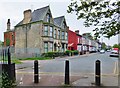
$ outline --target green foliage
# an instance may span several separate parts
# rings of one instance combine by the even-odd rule
[[[48,57],[37,57],[39,58],[36,57],[32,58],[22,58],[18,60],[50,60],[52,58]]]
[[[66,55],[70,56],[71,54],[74,55],[78,55],[79,53],[79,51],[77,50],[67,50],[65,51]]]
[[[73,50],[75,51],[72,51],[74,55],[78,55],[79,53],[79,51],[77,50]]]
[[[66,54],[63,52],[47,52],[49,53],[45,53],[41,56],[48,57],[52,57],[52,58],[60,56],[64,56]]]
[[[0,47],[3,46],[3,43],[4,42],[0,41]]]
[[[6,40],[6,46],[9,46],[10,44],[10,39],[8,37]]]
[[[13,58],[12,63],[19,64],[23,63],[19,60],[15,59],[14,59]]]
[[[67,50],[65,51],[66,55],[70,56],[69,55],[73,52],[71,50]]]
[[[93,37],[91,33],[85,33],[81,35],[83,36],[92,40],[93,40]]]
[[[102,44],[101,48],[105,50],[107,49],[105,48],[107,48],[105,43],[102,43]]]
[[[2,75],[0,78],[1,82],[0,81],[1,88],[15,88],[16,87],[15,80],[11,80],[8,78],[8,74],[6,72],[2,72],[1,76]]]
[[[80,0],[75,1],[77,0],[72,0],[70,6],[69,4],[67,12],[70,13],[75,12],[77,16],[78,21],[80,19],[85,19],[84,23],[85,27],[96,26],[96,28],[92,31],[95,31],[95,37],[98,38],[102,35],[103,35],[108,38],[110,38],[112,36],[119,34],[120,28],[120,20],[119,22],[120,18],[120,0],[115,1],[111,0],[100,0],[96,1],[86,0],[82,0],[78,1]]]
[[[117,48],[120,49],[120,45],[116,44],[115,45],[114,43],[113,48]]]

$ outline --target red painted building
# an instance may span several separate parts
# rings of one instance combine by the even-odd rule
[[[82,52],[82,37],[83,36],[79,35],[79,30],[78,30],[74,32],[70,30],[68,30],[68,50],[79,50],[77,51]]]
[[[15,31],[14,30],[10,30],[10,19],[8,19],[7,26],[7,30],[8,31],[4,32],[4,46],[14,46],[15,44]]]
[[[70,30],[68,30],[68,50],[77,50],[77,37],[76,33]]]

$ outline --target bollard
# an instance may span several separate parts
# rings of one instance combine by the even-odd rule
[[[67,59],[65,62],[65,84],[69,85],[69,61]]]
[[[100,86],[101,84],[101,69],[100,65],[101,63],[98,59],[96,62],[95,75],[95,82],[96,86]]]
[[[38,66],[38,61],[36,59],[34,62],[34,83],[39,83],[39,73],[38,75],[39,71]]]
[[[8,64],[11,64],[11,57],[10,50],[10,46],[8,49]]]

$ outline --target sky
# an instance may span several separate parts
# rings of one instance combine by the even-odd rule
[[[11,23],[11,29],[13,29],[16,24],[20,22],[23,18],[23,11],[29,9],[31,9],[33,11],[39,8],[41,8],[49,5],[50,7],[53,18],[57,17],[62,16],[64,15],[66,19],[67,24],[72,31],[79,30],[80,32],[80,34],[87,33],[89,32],[93,34],[92,30],[96,27],[84,27],[83,22],[83,20],[77,20],[77,16],[73,13],[71,14],[67,13],[67,8],[68,10],[67,6],[70,4],[71,0],[8,0],[10,1],[6,0],[0,0],[0,40],[4,41],[4,33],[6,30],[7,24],[7,20],[10,19]],[[105,42],[107,45],[111,45],[118,44],[118,36],[115,36],[110,39],[109,39],[102,37],[100,39],[101,42]]]

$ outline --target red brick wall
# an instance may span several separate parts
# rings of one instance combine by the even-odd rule
[[[7,38],[10,42],[10,46],[14,45],[13,46],[15,45],[15,32],[14,31],[10,31],[8,32],[4,32],[4,46],[7,46],[6,43]]]

